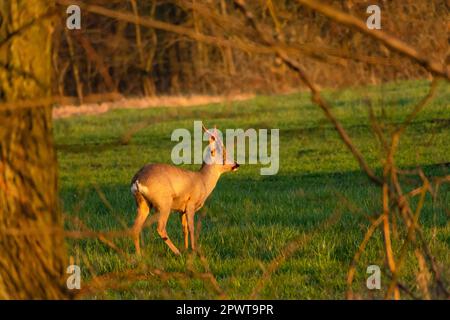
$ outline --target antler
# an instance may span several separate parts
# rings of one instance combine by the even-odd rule
[[[209,134],[209,135],[215,139],[216,138],[214,134],[209,131],[204,125],[202,122],[202,127],[205,132]]]

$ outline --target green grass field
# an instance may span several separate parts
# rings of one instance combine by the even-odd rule
[[[305,236],[300,249],[287,259],[266,282],[258,297],[266,299],[345,299],[347,269],[369,224],[364,214],[372,215],[381,211],[381,190],[370,183],[319,108],[310,102],[309,93],[277,96],[259,96],[249,101],[182,108],[156,108],[141,110],[115,110],[99,116],[85,116],[56,120],[54,124],[59,165],[60,191],[64,211],[67,215],[78,216],[90,228],[97,231],[119,230],[131,225],[135,216],[135,205],[129,187],[131,178],[145,163],[156,162],[170,163],[171,150],[176,143],[169,139],[174,128],[186,128],[193,131],[193,120],[202,120],[209,126],[216,124],[218,128],[280,128],[280,170],[276,176],[260,176],[260,165],[242,165],[239,171],[223,176],[205,206],[199,245],[221,287],[231,299],[248,298],[267,266],[294,239]],[[324,93],[334,106],[333,110],[369,163],[380,173],[381,152],[368,120],[368,101],[372,105],[386,132],[401,123],[419,100],[427,94],[429,83],[422,81],[410,81]],[[403,136],[397,158],[400,168],[422,167],[428,176],[449,174],[450,150],[450,85],[440,82],[437,96],[414,121]],[[141,261],[126,260],[96,239],[68,240],[69,250],[83,270],[82,287],[92,276],[142,267],[157,268],[170,272],[186,272],[188,255],[174,256],[160,239],[153,226],[145,231],[144,254]],[[215,298],[207,284],[199,279],[165,279],[149,274],[147,278],[113,289],[90,295],[90,298],[134,299],[179,298],[194,299]],[[450,252],[450,226],[448,222],[450,205],[450,187],[443,185],[435,202],[428,194],[420,220],[431,249],[449,280]],[[362,297],[382,297],[389,279],[382,274],[382,291],[370,292],[365,286],[367,265],[378,264],[385,272],[382,235],[378,230],[359,262],[353,289]],[[404,265],[401,281],[415,290],[417,262],[412,252]],[[178,214],[173,214],[169,220],[168,233],[178,247],[182,248],[182,232]],[[131,254],[134,250],[131,239],[122,238],[113,240],[119,248]],[[406,192],[418,185],[418,178],[409,178],[402,182]],[[146,126],[136,132],[127,143],[123,143],[126,134],[147,122]],[[340,220],[324,228],[324,222],[334,215],[340,215]],[[393,235],[394,248],[397,252],[402,242]],[[201,270],[199,261],[193,263]],[[186,168],[197,169],[195,165]]]

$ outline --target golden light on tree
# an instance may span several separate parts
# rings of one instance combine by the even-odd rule
[[[28,109],[15,109],[14,104],[24,100],[40,99],[50,96],[52,76],[51,58],[53,19],[41,19],[54,5],[52,1],[41,0],[32,2],[16,0],[18,1],[2,1],[0,8],[2,19],[0,30],[1,45],[0,50],[0,89],[2,100],[12,104],[12,108],[0,112],[0,299],[57,299],[69,297],[65,287],[66,252],[57,189],[57,167],[55,150],[53,146],[51,106],[47,104]]]

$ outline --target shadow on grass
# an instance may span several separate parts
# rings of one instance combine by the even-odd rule
[[[206,226],[220,219],[220,225],[237,226],[250,224],[256,227],[264,227],[275,225],[297,228],[306,232],[338,210],[342,211],[344,222],[356,221],[361,222],[366,221],[362,214],[374,214],[381,207],[379,187],[374,186],[361,171],[322,173],[295,175],[256,176],[254,178],[242,177],[237,174],[224,175],[205,205],[207,212],[205,220]],[[101,227],[112,228],[131,224],[135,216],[135,204],[128,184],[121,185],[98,185],[98,189],[104,194],[104,200],[94,186],[82,188],[72,187],[60,189],[60,194],[65,212],[84,218],[90,227],[97,230]],[[426,206],[423,215],[425,223],[432,221],[426,217],[431,211],[438,210],[442,216],[437,222],[441,225],[446,223],[444,206],[448,196],[448,185],[442,185],[438,199],[433,208]],[[421,167],[427,176],[442,176],[448,174],[450,169],[449,162]],[[420,177],[408,176],[401,180],[406,192],[420,185]]]

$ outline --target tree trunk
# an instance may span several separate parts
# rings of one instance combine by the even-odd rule
[[[65,282],[67,263],[62,221],[58,206],[57,187],[57,165],[52,136],[51,107],[45,105],[33,108],[20,108],[20,100],[37,100],[47,97],[51,94],[51,58],[52,18],[42,16],[55,5],[52,0],[9,0],[0,2],[0,100],[16,104],[14,108],[8,110],[0,109],[0,299],[57,299],[69,297]],[[15,34],[5,44],[4,40],[15,31],[33,21],[32,25]]]

